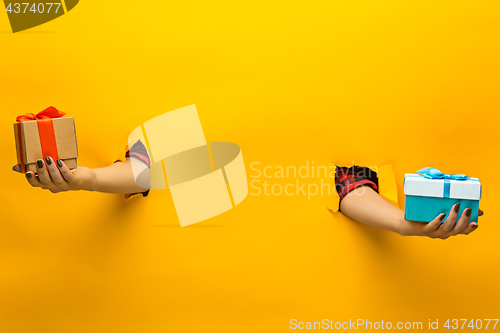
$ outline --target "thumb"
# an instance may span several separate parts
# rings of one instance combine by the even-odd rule
[[[15,164],[17,165],[13,166],[12,170],[16,172],[19,172],[20,174],[21,170],[20,166],[19,164]]]

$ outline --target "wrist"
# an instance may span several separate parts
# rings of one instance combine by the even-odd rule
[[[75,187],[74,189],[77,190],[96,191],[97,185],[97,178],[95,170],[84,167],[80,167],[74,170],[78,170],[81,176],[80,181]]]
[[[402,236],[411,236],[415,234],[415,230],[413,230],[412,225],[409,221],[405,220],[404,215],[404,214],[401,210],[399,214],[395,217],[395,223],[397,227],[397,233]]]
[[[398,233],[403,236],[425,236],[425,235],[422,231],[422,227],[421,229],[422,224],[418,222],[409,221],[404,218],[404,213],[399,219],[398,223],[400,227],[399,226],[399,231]]]
[[[86,184],[87,188],[85,188],[89,191],[96,191],[97,189],[97,177],[96,173],[93,169],[89,169],[89,175]]]

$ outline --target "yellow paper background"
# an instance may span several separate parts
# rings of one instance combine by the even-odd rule
[[[467,318],[498,318],[499,285],[498,164],[500,5],[499,1],[311,1],[307,2],[161,1],[154,2],[86,0],[57,20],[19,34],[10,34],[6,12],[0,12],[0,130],[2,190],[0,212],[0,332],[288,332],[290,318],[302,321],[365,319],[373,321],[422,321],[425,327],[428,319]],[[124,200],[122,196],[80,192],[55,195],[29,186],[22,176],[10,170],[16,159],[12,125],[16,116],[53,105],[75,117],[81,166],[99,167],[112,163],[131,130],[161,113],[196,103],[207,141],[229,141],[240,145],[249,176],[256,174],[249,167],[254,162],[274,166],[326,165],[330,161],[373,165],[394,164],[400,191],[404,174],[430,165],[448,173],[463,173],[479,178],[483,184],[481,207],[486,212],[474,234],[445,241],[403,237],[364,226],[327,210],[321,197],[251,196],[229,212],[188,228],[180,228],[169,191],[152,191],[149,197]],[[291,180],[273,179],[283,185]]]

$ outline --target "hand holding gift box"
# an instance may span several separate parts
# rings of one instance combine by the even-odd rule
[[[92,169],[81,166],[77,167],[77,160],[78,154],[74,121],[73,117],[62,117],[66,114],[53,107],[50,107],[36,114],[30,113],[17,117],[17,122],[14,127],[17,150],[18,164],[13,167],[13,171],[23,173],[31,186],[41,188],[55,193],[80,190],[97,191],[107,193],[137,193],[147,191],[137,185],[133,176],[130,159],[128,156],[122,163],[115,163],[109,166],[97,169]]]
[[[69,169],[73,169],[77,167],[77,163],[78,151],[77,147],[75,126],[73,117],[63,117],[65,113],[60,111],[53,107],[50,107],[36,114],[30,113],[17,117],[17,122],[14,127],[18,160],[19,164],[23,173],[30,171],[37,173],[35,162],[51,156],[54,161],[61,160],[67,165]]]
[[[406,196],[405,211],[405,219],[409,221],[426,222],[430,222],[436,218],[439,214],[448,214],[454,205],[459,204],[458,209],[458,216],[461,216],[463,211],[469,207],[471,210],[470,222],[478,222],[479,205],[479,201],[481,197],[481,184],[477,178],[472,178],[465,175],[447,175],[434,168],[428,167],[417,171],[420,174],[406,174],[404,184],[404,192]]]
[[[368,179],[359,174],[348,177],[336,177],[336,186],[346,184],[351,187],[340,203],[342,213],[364,224],[395,232],[404,236],[423,236],[433,238],[446,239],[452,236],[469,234],[478,229],[478,217],[484,214],[478,207],[481,193],[481,185],[478,179],[462,175],[446,175],[433,168],[426,168],[418,171],[421,174],[407,174],[405,178],[404,191],[406,195],[406,203],[404,211],[396,204],[390,204],[377,192],[378,184],[374,187],[365,185]],[[355,187],[357,182],[360,186]]]

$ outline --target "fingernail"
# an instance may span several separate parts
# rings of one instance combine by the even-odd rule
[[[43,161],[42,160],[38,160],[37,163],[38,168],[42,168],[43,166]]]
[[[472,210],[473,209],[470,208],[466,209],[466,216],[470,217]]]
[[[45,157],[45,162],[46,160],[47,165],[51,165],[52,163],[51,159],[49,157]]]
[[[460,204],[458,204],[460,203],[456,204],[454,209],[455,213],[459,213],[458,212],[460,208]]]
[[[15,169],[15,166],[13,166],[12,169],[13,171],[17,171]]]
[[[473,224],[472,227],[474,229],[475,229],[479,226],[477,224]]]
[[[439,217],[441,221],[444,220],[445,216],[447,215],[445,214],[441,214],[441,216]]]
[[[32,176],[31,173],[26,173],[26,175],[25,175],[27,179],[31,179]]]
[[[62,167],[62,163],[61,160],[57,160],[56,162],[59,167]]]

